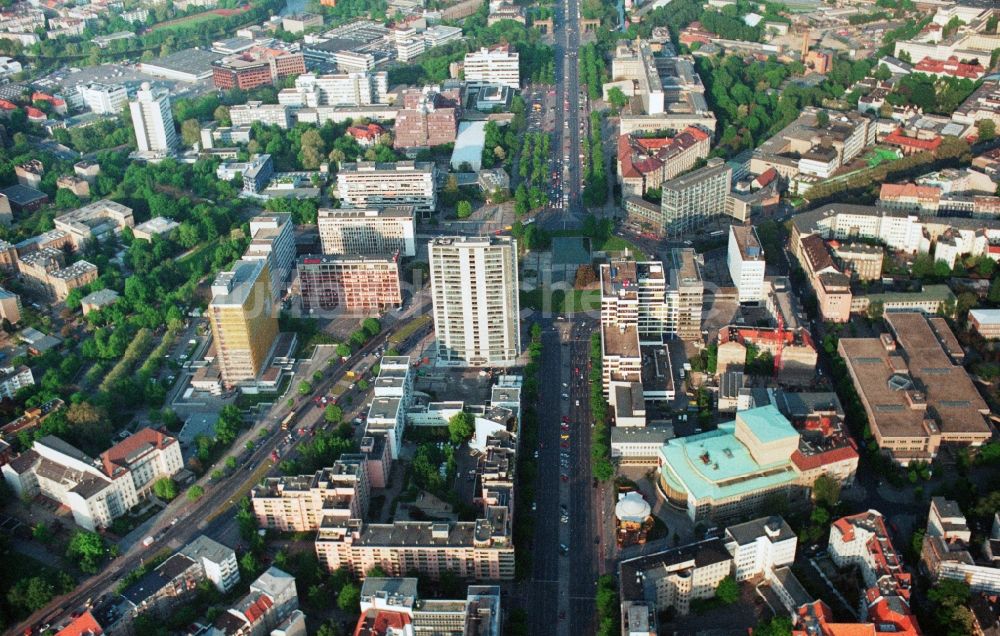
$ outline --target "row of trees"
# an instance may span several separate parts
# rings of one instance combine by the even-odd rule
[[[597,206],[602,205],[607,201],[608,187],[607,183],[608,175],[605,168],[602,141],[602,112],[592,111],[590,115],[590,135],[581,139],[581,147],[586,158],[586,165],[584,179],[583,202],[589,206]]]
[[[598,332],[591,335],[590,350],[590,369],[588,377],[590,390],[589,403],[594,426],[591,437],[592,475],[601,482],[612,478],[614,474],[614,467],[610,458],[610,426],[608,420],[608,405],[603,393],[602,364],[602,351],[601,336]]]
[[[589,97],[592,101],[600,98],[602,94],[602,85],[607,78],[603,51],[597,43],[588,43],[579,48],[578,70],[581,85],[585,86]],[[574,99],[575,96],[568,96]]]
[[[529,132],[524,135],[519,158],[518,173],[523,181],[527,181],[529,185],[544,186],[548,180],[547,167],[551,151],[551,135],[543,132]]]

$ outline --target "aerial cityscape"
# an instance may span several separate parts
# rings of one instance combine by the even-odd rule
[[[1000,2],[978,0],[0,0],[0,632],[17,636],[876,636],[1000,636]]]

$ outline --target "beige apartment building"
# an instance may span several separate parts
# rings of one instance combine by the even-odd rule
[[[373,312],[401,306],[402,298],[398,257],[394,255],[390,256],[341,255],[337,256],[306,256],[299,259],[298,270],[303,308],[308,310],[341,308],[350,311],[360,311]]]
[[[275,314],[270,286],[270,276],[267,260],[252,261],[238,261],[231,271],[219,273],[212,286],[212,298],[208,310],[223,384],[229,387],[242,383],[254,381],[264,368],[278,334],[278,322]]]
[[[385,570],[389,576],[402,576],[414,570],[434,580],[439,579],[442,573],[449,572],[458,577],[485,580],[512,580],[514,575],[514,546],[511,539],[509,514],[506,507],[490,507],[487,517],[469,522],[399,522],[388,524],[369,524],[355,518],[342,527],[320,528],[315,545],[319,561],[331,572],[342,567],[360,576],[377,565]]]
[[[101,240],[110,234],[119,232],[125,227],[135,227],[132,209],[111,200],[103,199],[57,217],[54,219],[55,228],[65,232],[69,235],[74,247],[78,250],[82,249],[89,240]]]
[[[266,478],[251,491],[251,499],[254,512],[260,527],[285,532],[305,532],[318,530],[324,522],[364,518],[367,513],[370,491],[363,455],[344,455],[330,467],[321,470],[312,475],[306,475]]]
[[[398,252],[401,256],[410,257],[415,256],[415,208],[411,205],[377,208],[354,209],[346,208],[335,209],[325,208],[318,211],[317,224],[323,254],[339,255],[343,254],[382,255]]]

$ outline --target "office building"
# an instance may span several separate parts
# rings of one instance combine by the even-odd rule
[[[516,240],[503,236],[484,237],[457,237],[437,238],[428,243],[434,320],[439,363],[475,366],[508,366],[516,364],[520,353],[519,292]]]
[[[245,261],[263,260],[267,262],[270,275],[270,285],[273,296],[276,302],[283,296],[291,281],[296,254],[294,227],[289,214],[262,214],[252,218],[249,225],[251,240],[242,257]]]
[[[393,163],[360,162],[343,164],[337,175],[338,195],[345,206],[356,208],[379,207],[401,205],[412,205],[418,211],[429,216],[436,208],[437,196],[434,164],[429,162],[400,161]]]
[[[284,130],[291,128],[293,124],[292,112],[288,106],[281,104],[264,104],[259,101],[250,101],[245,104],[230,107],[230,119],[233,127],[244,126],[251,126],[258,122],[266,126],[274,125]]]
[[[703,301],[705,288],[701,270],[703,264],[700,256],[691,248],[673,248],[670,254],[670,293],[676,306],[676,336],[685,340],[698,340],[702,338],[701,322]]]
[[[801,173],[821,178],[828,178],[839,168],[848,164],[864,150],[875,144],[876,128],[873,120],[862,114],[849,111],[843,112],[807,107],[798,118],[754,150],[750,166],[750,173],[760,174],[773,167],[783,178],[792,179]]]
[[[321,208],[318,212],[317,224],[323,253],[333,255],[373,255],[398,253],[405,257],[415,256],[415,209],[413,205],[363,209],[343,208]]]
[[[917,312],[889,312],[884,315],[890,331],[877,338],[842,338],[837,345],[868,418],[868,423],[879,449],[904,466],[913,460],[932,462],[942,444],[977,447],[992,438],[992,430],[987,420],[990,410],[962,366],[954,358],[962,351],[946,322],[942,319],[928,318]]]
[[[751,226],[738,226],[734,225],[729,228],[727,263],[730,276],[737,289],[737,295],[739,303],[760,303],[764,298],[765,255],[755,228]]]
[[[302,53],[261,47],[256,47],[215,61],[212,65],[212,75],[214,86],[221,90],[247,90],[265,85],[272,85],[286,77],[296,76],[305,73],[306,69]]]
[[[662,183],[661,213],[663,218],[662,225],[666,234],[670,236],[678,236],[697,229],[713,218],[725,214],[732,176],[732,168],[719,158],[710,159],[707,166]]]
[[[464,60],[464,74],[466,82],[473,85],[480,84],[489,84],[507,86],[515,90],[520,88],[519,63],[519,55],[510,45],[503,44],[490,48],[482,48],[477,51],[466,53]]]
[[[156,155],[170,154],[176,149],[179,140],[174,125],[169,96],[166,91],[155,90],[145,81],[136,95],[136,99],[129,104],[139,152]]]
[[[102,240],[109,236],[117,234],[126,227],[134,227],[135,223],[132,209],[116,202],[106,199],[102,199],[70,212],[58,216],[54,219],[55,229],[67,232],[75,250],[82,250],[90,240]]]
[[[14,171],[18,184],[31,188],[38,188],[44,175],[44,164],[39,160],[33,159],[22,164],[14,165]]]
[[[238,261],[230,271],[220,273],[212,284],[212,298],[208,310],[222,382],[227,387],[254,381],[265,367],[278,334],[278,327],[270,285],[270,274],[267,260],[252,261]]]
[[[857,615],[864,617],[877,626],[879,632],[889,632],[913,636],[917,636],[922,633],[910,607],[913,582],[911,574],[906,570],[900,553],[895,550],[887,529],[885,519],[877,510],[868,511],[836,520],[830,530],[828,551],[834,563],[840,568],[853,567],[860,569],[864,585],[857,601]]]
[[[395,148],[421,148],[441,145],[455,142],[458,128],[458,110],[453,107],[437,107],[432,96],[425,101],[414,108],[407,108],[398,110],[395,127],[395,138],[393,144]]]
[[[78,92],[86,107],[94,113],[99,115],[108,114],[120,114],[128,100],[128,96],[124,85],[92,83],[78,88]]]
[[[398,256],[339,255],[335,256],[305,256],[300,258],[297,265],[301,290],[303,309],[311,311],[318,309],[329,310],[338,307],[345,310],[372,313],[401,306],[402,302]]]
[[[388,77],[386,71],[378,72],[351,72],[317,75],[313,73],[303,74],[296,78],[294,87],[281,90],[278,96],[280,104],[295,108],[327,106],[359,106],[388,104],[390,100],[388,89]]]
[[[166,217],[156,216],[134,227],[132,231],[134,238],[148,241],[152,241],[154,237],[162,237],[168,235],[176,229],[180,227],[180,223]]]
[[[102,453],[99,459],[93,458],[58,438],[49,436],[36,440],[30,450],[25,451],[1,468],[6,482],[19,497],[32,498],[41,494],[70,508],[76,523],[89,531],[108,527],[115,518],[122,516],[152,495],[152,486],[160,477],[171,477],[184,468],[180,445],[175,439],[146,427]]]

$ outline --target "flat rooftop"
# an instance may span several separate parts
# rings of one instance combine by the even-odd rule
[[[755,228],[751,226],[732,225],[730,230],[739,249],[742,261],[757,261],[764,260],[764,252]]]
[[[895,350],[888,349],[881,338],[848,338],[840,340],[840,347],[854,379],[856,388],[881,434],[890,437],[928,437],[924,422],[930,422],[944,434],[991,433],[984,416],[990,411],[963,368],[954,364],[924,316],[915,312],[890,312],[885,317],[895,337]]]
[[[602,329],[604,348],[604,355],[626,358],[640,358],[640,344],[637,326],[633,325],[602,325]]]

